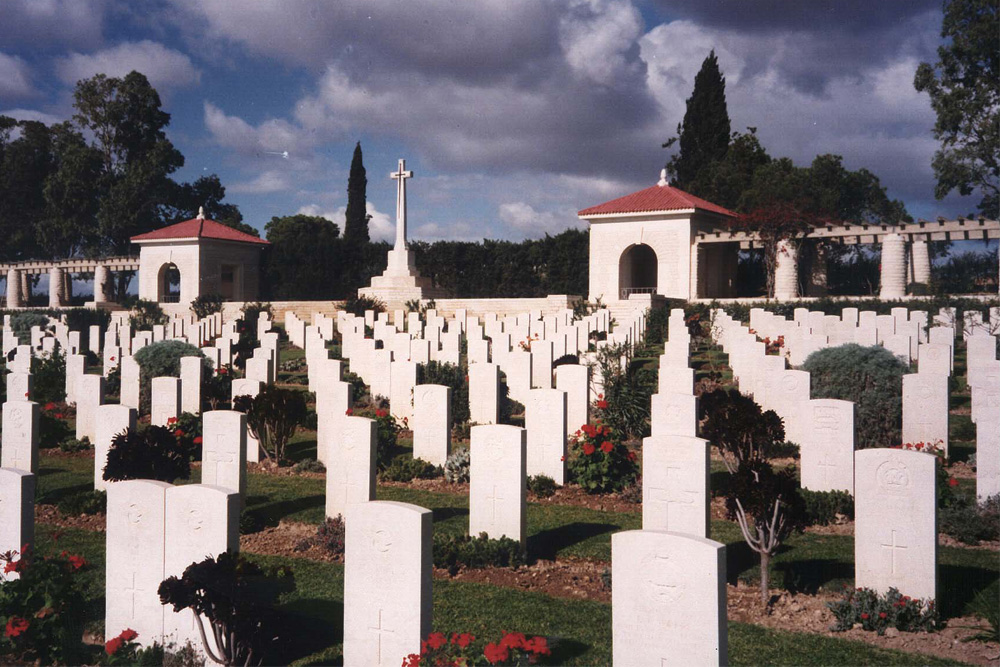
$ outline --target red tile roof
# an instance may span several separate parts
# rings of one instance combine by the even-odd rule
[[[584,217],[600,215],[667,211],[689,209],[697,209],[735,218],[736,214],[722,207],[668,185],[656,185],[616,199],[579,211],[578,215]]]
[[[159,229],[132,237],[131,242],[189,238],[205,238],[268,245],[268,241],[251,235],[227,226],[213,220],[194,218]]]

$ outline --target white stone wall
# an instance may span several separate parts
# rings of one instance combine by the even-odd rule
[[[188,304],[198,296],[200,268],[200,254],[198,245],[196,241],[182,242],[172,240],[164,243],[145,242],[140,249],[140,268],[138,274],[138,294],[141,299],[158,301],[159,293],[159,271],[165,264],[174,263],[180,272],[180,304]]]

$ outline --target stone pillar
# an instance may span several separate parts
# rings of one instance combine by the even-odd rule
[[[791,240],[784,239],[777,242],[774,276],[774,298],[779,301],[793,299],[798,297],[798,249]]]
[[[925,286],[929,285],[930,279],[930,259],[928,242],[924,240],[914,240],[911,245],[911,263],[912,269],[911,282]]]
[[[827,249],[825,245],[821,243],[817,243],[814,248],[810,269],[809,282],[807,286],[807,296],[814,297],[821,297],[828,295],[827,274],[828,269],[827,260]]]
[[[64,269],[53,266],[49,272],[49,307],[54,308],[64,306],[65,281]]]
[[[14,269],[9,269],[7,273],[6,296],[6,304],[8,308],[18,308],[22,306],[21,291],[21,271]]]
[[[95,268],[93,286],[94,300],[95,304],[107,303],[111,300],[108,296],[111,278],[111,274],[107,266],[98,264]]]
[[[905,296],[906,276],[906,242],[900,234],[887,234],[882,239],[880,298],[900,298]]]
[[[21,278],[21,305],[25,307],[29,305],[32,289],[31,283],[32,281],[32,274],[27,270],[21,270],[19,271]]]

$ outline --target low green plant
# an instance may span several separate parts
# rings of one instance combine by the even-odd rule
[[[85,435],[81,440],[74,437],[68,437],[61,441],[58,446],[61,452],[72,453],[91,450],[93,446],[89,439]]]
[[[1000,538],[1000,494],[988,498],[981,503],[977,503],[974,497],[969,494],[954,494],[954,500],[939,509],[939,527],[940,531],[965,544],[975,545],[983,541],[994,541]]]
[[[393,458],[389,465],[381,473],[381,478],[388,481],[401,482],[408,482],[414,479],[428,479],[440,476],[442,472],[441,468],[419,458],[414,458],[408,454],[400,454]]]
[[[255,397],[247,396],[238,396],[234,401],[234,409],[246,413],[248,429],[258,441],[268,460],[273,460],[279,463],[285,461],[285,450],[288,442],[306,418],[307,409],[305,398],[302,392],[267,384]]]
[[[89,566],[81,556],[68,554],[64,551],[58,556],[39,556],[29,546],[21,553],[10,551],[0,555],[0,565],[5,573],[17,572],[18,577],[4,582],[0,587],[0,627],[6,628],[0,635],[0,662],[7,664],[81,664],[83,645],[81,638],[86,607],[79,571]]]
[[[191,461],[200,461],[202,457],[202,445],[203,441],[202,432],[202,416],[187,412],[183,412],[180,416],[169,419],[166,427],[173,435],[180,450],[187,453]]]
[[[519,567],[525,564],[524,555],[520,542],[507,538],[491,539],[483,532],[477,538],[466,535],[446,535],[438,533],[432,537],[433,563],[435,567],[448,569],[453,575],[461,567],[476,569],[491,567]]]
[[[607,425],[624,439],[629,439],[641,437],[648,432],[648,423],[650,412],[650,399],[656,388],[655,378],[644,372],[636,365],[622,360],[631,356],[631,349],[625,344],[616,344],[603,347],[597,352],[597,370],[604,379],[604,398],[607,407],[600,412],[600,417]]]
[[[854,516],[854,500],[852,495],[844,491],[814,491],[806,489],[799,489],[805,508],[805,520],[808,525],[828,525],[836,522],[839,516],[852,520]]]
[[[280,624],[276,606],[280,596],[294,589],[294,578],[290,569],[283,567],[266,570],[242,556],[225,552],[214,558],[210,557],[188,566],[180,577],[170,576],[159,585],[158,592],[162,604],[172,606],[175,612],[192,609],[202,637],[211,634],[216,641],[211,643],[205,640],[202,647],[212,661],[225,665],[260,665],[265,659],[267,650],[276,638],[276,629]]]
[[[418,384],[433,384],[451,387],[452,391],[451,400],[452,421],[456,424],[467,423],[470,417],[468,373],[466,366],[432,361],[426,364],[419,364],[417,368],[418,378]]]
[[[568,467],[571,480],[575,482],[589,494],[619,492],[633,482],[638,474],[638,467],[635,454],[614,437],[611,428],[598,422],[596,425],[586,424],[574,435],[570,442]]]
[[[865,631],[874,631],[881,637],[889,627],[904,632],[933,631],[939,628],[937,611],[933,600],[916,599],[903,595],[895,588],[891,588],[884,595],[870,588],[859,588],[846,590],[842,599],[826,603],[835,617],[835,622],[830,629],[837,632],[848,630],[859,624]]]
[[[203,406],[210,410],[221,409],[231,401],[232,382],[235,376],[231,365],[222,365],[214,373],[205,371],[202,375],[201,390],[201,397]]]
[[[85,514],[90,515],[106,514],[107,502],[107,495],[105,491],[101,490],[93,490],[78,493],[62,498],[57,504],[58,511],[66,516],[77,516]]]
[[[345,548],[345,525],[341,514],[334,517],[328,517],[319,525],[315,536],[309,540],[310,544],[321,548],[332,555],[343,555]]]
[[[553,496],[558,487],[553,479],[546,475],[536,475],[528,477],[527,482],[527,490],[540,498],[547,498]]]
[[[744,464],[765,461],[776,456],[779,444],[785,441],[785,433],[781,419],[773,410],[763,411],[753,399],[744,395],[737,389],[719,389],[701,395],[699,403],[699,418],[701,422],[701,436],[716,446],[728,471],[733,474]]]
[[[978,632],[965,641],[1000,642],[1000,583],[995,579],[992,584],[984,589],[979,591],[968,606],[969,613],[985,622],[985,627],[980,627]]]
[[[346,300],[341,308],[345,311],[359,317],[363,317],[365,312],[370,310],[376,313],[381,313],[386,311],[386,304],[378,298],[373,297],[352,295]]]
[[[200,295],[193,300],[190,305],[190,309],[198,319],[201,319],[222,311],[223,300],[221,295],[215,294],[210,295]]]
[[[248,508],[244,508],[240,513],[239,524],[239,531],[240,535],[247,535],[256,533],[261,531],[266,527],[266,523],[257,512]]]
[[[39,447],[44,448],[54,447],[74,436],[74,431],[66,420],[75,410],[64,403],[50,402],[43,404],[39,412]]]
[[[326,472],[326,467],[322,462],[311,458],[298,461],[293,467],[293,471],[297,473],[302,473],[306,472],[313,473],[321,473]]]
[[[178,479],[188,479],[190,475],[190,453],[178,447],[177,439],[172,431],[164,427],[156,426],[149,426],[141,429],[127,429],[113,438],[109,449],[107,462],[103,474],[103,479],[107,481],[122,481],[136,479],[150,479],[172,483]]]
[[[468,482],[470,478],[471,457],[469,448],[464,447],[455,450],[450,454],[446,460],[443,473],[445,480],[451,483],[457,483]]]
[[[138,299],[132,307],[129,319],[129,323],[133,332],[138,331],[151,331],[155,325],[165,325],[169,323],[169,318],[156,301],[142,299]]]

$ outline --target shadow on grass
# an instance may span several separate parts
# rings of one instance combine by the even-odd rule
[[[944,619],[965,615],[967,605],[973,600],[978,592],[987,588],[1000,578],[1000,574],[993,570],[971,566],[939,564],[938,569],[939,578],[938,585],[939,611]]]
[[[540,559],[549,560],[554,560],[559,550],[579,543],[596,536],[613,533],[621,528],[615,524],[574,522],[572,523],[541,531],[528,537],[527,544],[527,550],[529,562]]]
[[[551,655],[547,662],[554,665],[566,664],[571,660],[583,654],[589,647],[588,645],[576,640],[556,637],[548,638]]]
[[[281,607],[282,617],[282,636],[265,658],[264,664],[286,664],[323,651],[329,647],[342,643],[343,639],[344,607],[342,602],[320,599],[300,599]],[[342,657],[331,663],[323,659],[322,664],[343,665]]]
[[[247,497],[247,511],[257,517],[265,527],[277,526],[280,520],[284,517],[304,510],[325,507],[325,496],[317,494],[299,498],[260,505],[258,503],[266,502],[269,497],[260,495]]]
[[[433,519],[434,523],[442,522],[455,517],[465,516],[469,516],[469,511],[467,508],[457,507],[440,507],[432,509]]]
[[[93,482],[58,488],[39,495],[35,501],[39,504],[58,504],[58,502],[66,498],[91,491],[93,491]]]
[[[316,459],[317,449],[317,442],[314,438],[310,440],[302,440],[289,443],[286,447],[285,454],[286,458],[296,463],[306,459]]]
[[[794,594],[802,593],[813,595],[817,593],[819,589],[834,581],[853,581],[854,575],[854,568],[853,564],[831,559],[810,559],[787,562],[780,562],[775,565],[775,572],[781,574],[784,589]]]

